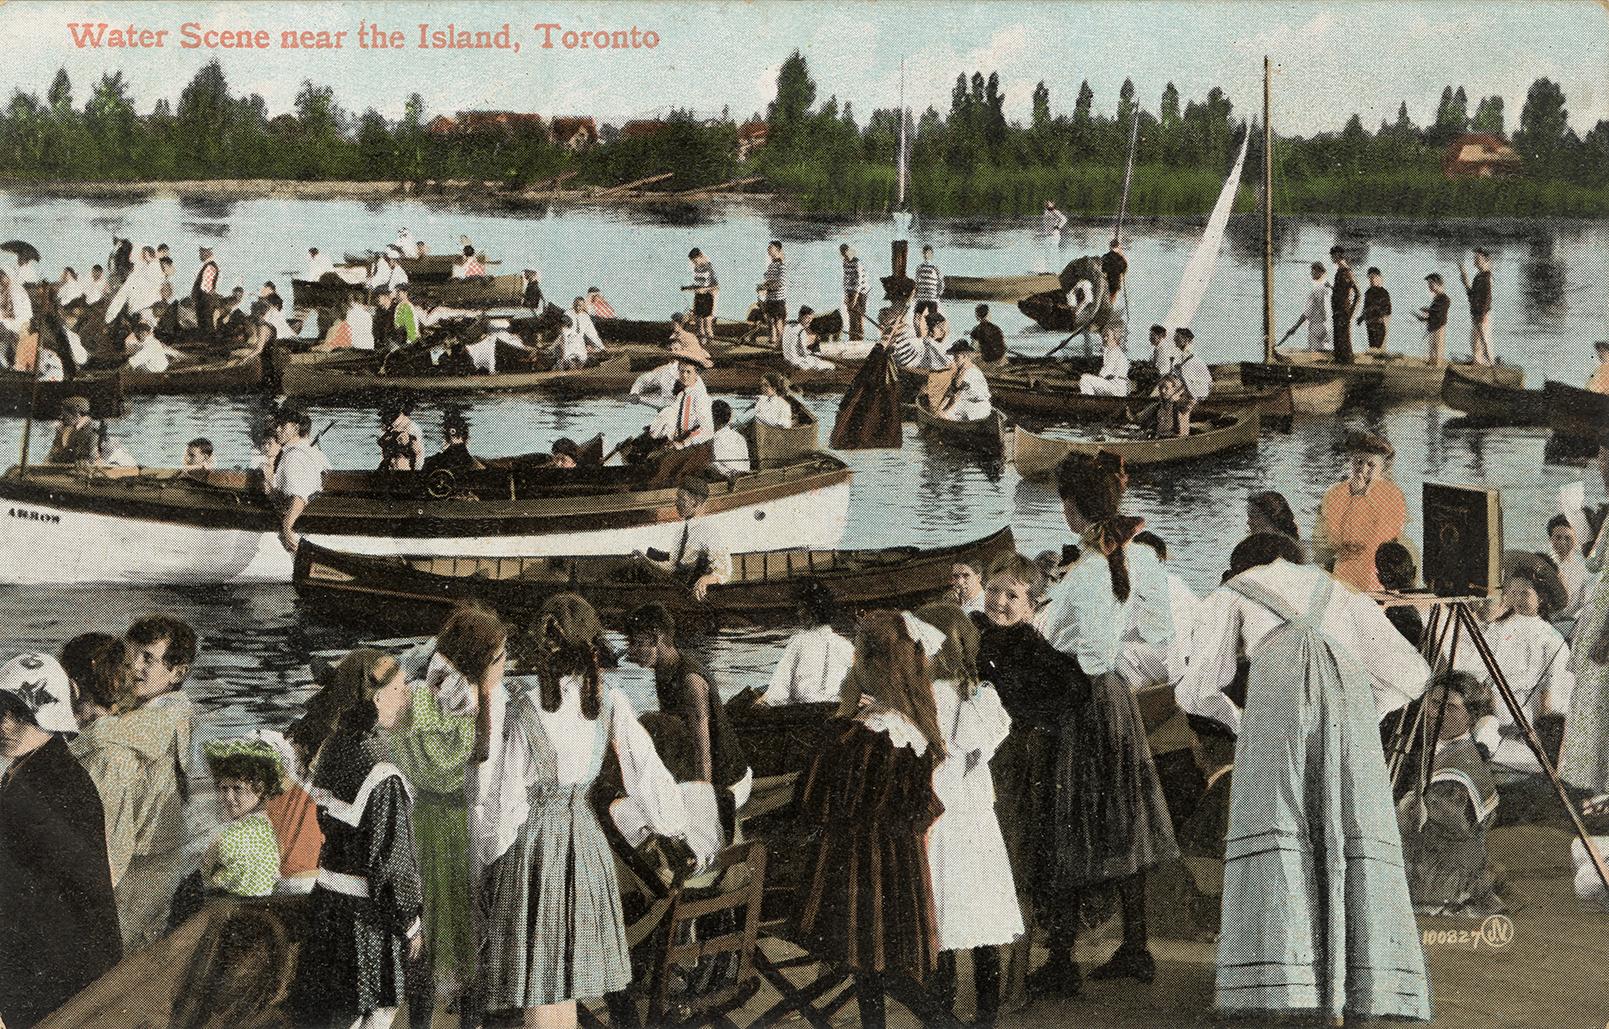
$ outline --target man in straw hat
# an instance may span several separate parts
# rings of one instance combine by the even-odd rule
[[[1384,436],[1358,431],[1347,438],[1345,445],[1350,471],[1347,478],[1331,487],[1323,497],[1313,533],[1314,562],[1332,572],[1336,578],[1357,590],[1368,592],[1381,590],[1374,559],[1377,548],[1385,542],[1401,539],[1406,525],[1407,513],[1403,493],[1387,475],[1395,450]]]
[[[711,399],[699,372],[711,366],[709,362],[693,354],[683,353],[676,358],[677,390],[673,390],[675,398],[661,410],[649,427],[650,436],[666,441],[673,449],[683,449],[711,441],[715,430]]]
[[[986,377],[974,362],[976,351],[969,338],[963,337],[949,347],[947,352],[953,361],[953,376],[935,411],[941,417],[956,421],[979,421],[988,417],[993,412],[991,396]]]

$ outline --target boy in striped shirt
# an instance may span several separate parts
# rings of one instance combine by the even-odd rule
[[[694,292],[693,303],[694,332],[707,347],[713,342],[715,322],[714,306],[719,284],[711,262],[701,249],[695,247],[689,253],[688,258],[692,266],[693,280],[691,286],[684,286],[682,290]]]
[[[843,283],[844,303],[848,318],[849,335],[851,340],[864,340],[863,323],[869,291],[869,276],[863,264],[849,244],[841,244],[840,251],[843,261]]]
[[[771,240],[766,250],[770,259],[761,282],[757,287],[757,294],[763,297],[762,312],[768,324],[773,345],[780,349],[787,316],[787,296],[786,275],[782,244],[777,240]]]
[[[938,313],[939,301],[944,289],[944,280],[941,272],[933,261],[934,252],[931,245],[923,245],[922,250],[923,261],[916,270],[915,281],[915,305],[913,317],[918,319]]]

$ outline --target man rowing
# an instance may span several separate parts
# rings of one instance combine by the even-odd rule
[[[975,349],[969,338],[962,338],[949,347],[948,352],[953,361],[954,374],[935,412],[939,417],[954,421],[979,421],[989,417],[993,410],[991,396],[986,377],[974,362]]]

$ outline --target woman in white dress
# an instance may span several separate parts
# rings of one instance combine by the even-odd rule
[[[487,1011],[522,1009],[526,1026],[575,1029],[577,1000],[596,998],[624,988],[632,979],[613,855],[587,796],[610,748],[618,759],[626,791],[637,803],[656,833],[686,839],[687,820],[681,791],[659,757],[624,693],[603,681],[600,653],[602,628],[593,609],[579,596],[565,594],[548,599],[520,642],[520,658],[535,671],[536,683],[484,679],[476,746],[468,781],[472,856],[478,875],[482,998]],[[703,864],[713,855],[697,854]]]
[[[788,383],[779,373],[769,372],[762,377],[759,397],[754,408],[754,419],[769,426],[785,429],[794,426],[794,411],[788,397]]]
[[[789,640],[773,672],[768,689],[758,702],[770,705],[838,702],[843,682],[854,660],[853,643],[835,631],[832,624],[838,618],[838,605],[830,590],[817,579],[808,577],[799,584],[797,595],[800,624],[811,626],[798,632]]]
[[[916,617],[941,631],[945,640],[932,661],[933,687],[939,725],[946,738],[946,755],[933,774],[934,789],[945,811],[928,831],[927,846],[938,924],[940,953],[934,993],[941,1004],[953,1009],[956,981],[956,951],[971,951],[976,997],[975,1026],[993,1026],[1000,1006],[1000,947],[1011,944],[1025,932],[1009,857],[995,809],[995,792],[988,763],[1010,730],[1010,720],[993,685],[978,682],[977,661],[980,634],[970,620],[955,604],[937,603],[919,608]]]

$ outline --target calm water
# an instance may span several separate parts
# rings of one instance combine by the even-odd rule
[[[577,208],[505,215],[466,213],[419,204],[297,201],[81,203],[0,194],[0,233],[39,244],[46,269],[104,263],[111,235],[171,244],[184,287],[194,275],[197,244],[216,248],[226,286],[275,279],[284,294],[311,244],[333,254],[387,243],[403,225],[444,253],[465,233],[512,269],[534,265],[556,301],[600,285],[623,316],[663,317],[680,305],[692,245],[711,254],[724,286],[717,313],[740,318],[763,269],[765,240],[779,237],[788,249],[793,304],[837,305],[839,242],[850,241],[879,273],[886,270],[889,230],[882,222],[803,223],[744,208],[664,215],[648,211]],[[1170,542],[1173,567],[1200,593],[1217,583],[1231,547],[1244,533],[1244,496],[1265,487],[1284,491],[1308,532],[1324,488],[1343,473],[1336,445],[1346,429],[1364,425],[1387,432],[1399,451],[1394,474],[1410,502],[1410,533],[1418,534],[1419,484],[1426,479],[1501,487],[1508,545],[1539,550],[1559,486],[1583,476],[1581,470],[1542,465],[1545,429],[1470,429],[1440,405],[1423,404],[1298,423],[1290,435],[1264,434],[1261,448],[1197,466],[1136,476],[1129,506]],[[1495,255],[1496,351],[1526,368],[1529,386],[1550,378],[1579,382],[1592,368],[1591,342],[1609,327],[1609,292],[1603,283],[1609,226],[1598,223],[1409,227],[1356,224],[1283,224],[1277,236],[1276,317],[1282,331],[1299,314],[1307,289],[1306,264],[1341,239],[1358,254],[1354,267],[1381,266],[1394,295],[1393,348],[1423,352],[1410,312],[1426,303],[1422,275],[1438,269],[1453,286],[1452,351],[1467,350],[1467,312],[1457,285],[1457,259],[1482,243]],[[6,653],[39,646],[52,651],[77,631],[120,628],[139,613],[160,607],[189,617],[203,637],[203,653],[189,689],[206,710],[208,736],[287,722],[308,693],[307,659],[378,635],[303,617],[289,587],[49,590],[0,586],[0,617],[9,628]],[[1069,540],[1053,490],[931,445],[908,426],[905,449],[846,454],[856,474],[845,546],[936,545],[981,536],[1008,522],[1029,555]],[[646,424],[648,409],[613,399],[557,404],[536,396],[480,401],[472,411],[475,450],[489,456],[544,448],[557,436],[623,435]],[[222,466],[245,463],[247,399],[153,398],[132,411],[116,429],[142,464],[176,464],[188,438],[210,436]],[[1232,225],[1210,294],[1194,322],[1198,349],[1212,363],[1260,355],[1260,239],[1254,218]],[[918,227],[913,240],[934,243],[941,268],[952,274],[1006,274],[1034,270],[1040,248],[1025,226],[949,221]],[[1199,228],[1139,224],[1130,245],[1133,325],[1142,326],[1164,315]],[[728,691],[765,682],[784,637],[780,631],[726,630],[695,643]],[[362,410],[314,408],[324,447],[337,467],[372,466],[375,418]],[[1001,303],[995,315],[1021,353],[1041,353],[1058,341]],[[1104,250],[1110,226],[1072,226],[1061,259]],[[652,701],[651,682],[628,667],[620,677],[640,705]],[[440,410],[427,404],[415,416],[435,447]],[[0,421],[0,447],[15,456],[21,423]],[[837,398],[810,401],[829,426]],[[966,305],[951,305],[952,320],[970,326]],[[1602,495],[1593,473],[1587,495]],[[751,398],[732,397],[740,413]]]

